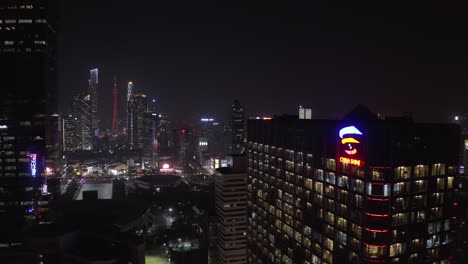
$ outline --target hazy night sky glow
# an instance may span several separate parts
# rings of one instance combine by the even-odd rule
[[[364,103],[377,112],[395,115],[411,111],[416,119],[424,121],[442,121],[454,112],[467,112],[468,84],[466,17],[464,8],[427,2],[423,5],[374,2],[366,5],[350,1],[334,5],[330,3],[302,5],[283,1],[278,5],[249,1],[242,4],[229,1],[218,1],[206,5],[196,1],[99,1],[83,0],[62,2],[62,9],[59,61],[62,109],[67,110],[71,91],[86,87],[89,69],[98,67],[100,71],[100,101],[105,118],[111,119],[112,90],[114,74],[118,76],[122,101],[125,96],[126,81],[133,80],[136,89],[158,99],[161,110],[174,119],[193,118],[210,115],[226,118],[233,99],[238,98],[247,108],[250,113],[269,114],[294,113],[299,105],[311,107],[315,117],[340,118],[358,103]]]

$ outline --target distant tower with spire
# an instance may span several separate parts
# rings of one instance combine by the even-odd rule
[[[112,127],[112,131],[115,136],[118,132],[118,115],[117,111],[118,93],[117,84],[116,75],[114,78],[113,97],[113,112]]]

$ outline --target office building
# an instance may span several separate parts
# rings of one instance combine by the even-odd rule
[[[231,153],[240,154],[244,152],[245,148],[245,143],[244,145],[246,131],[245,131],[244,108],[238,100],[234,100],[233,105],[232,103],[231,124],[232,136]]]
[[[89,93],[78,93],[73,96],[72,109],[72,114],[76,119],[77,124],[76,127],[77,131],[76,132],[78,139],[77,138],[78,143],[77,150],[84,150],[88,151],[92,150],[94,134],[92,128],[92,118],[91,101],[91,97]]]
[[[459,126],[451,124],[428,124],[416,123],[409,118],[393,118],[379,119],[363,107],[359,107],[341,121],[313,120],[300,120],[296,117],[282,117],[270,120],[248,120],[248,156],[249,162],[248,185],[248,242],[250,263],[448,263],[450,257],[450,248],[457,218],[454,214],[458,205],[453,199],[456,188],[454,181],[459,175]]]
[[[62,118],[62,141],[63,151],[70,152],[72,152],[78,150],[79,148],[80,139],[78,134],[79,130],[79,125],[78,118],[73,115],[68,115]]]
[[[56,44],[55,5],[54,1],[28,0],[21,1],[11,0],[0,1],[0,59],[2,66],[2,77],[0,105],[0,219],[0,240],[3,246],[14,247],[22,243],[18,237],[19,231],[25,226],[36,222],[37,218],[36,211],[45,181],[43,177],[47,158],[46,143],[46,131],[58,128],[46,125],[56,122],[49,119],[56,110],[55,90],[56,86],[55,66],[56,60]]]
[[[173,131],[172,125],[167,116],[160,114],[158,122],[158,130],[157,132],[158,136],[157,153],[159,159],[158,164],[164,160],[170,160],[174,158],[174,147],[175,135]]]
[[[114,80],[113,93],[113,107],[112,126],[112,133],[115,137],[118,133],[118,95],[117,80],[115,76]]]
[[[90,70],[89,89],[91,113],[91,129],[93,132],[93,140],[94,142],[94,137],[98,132],[97,133],[98,127],[98,89],[99,79],[98,68]]]
[[[130,148],[135,149],[143,149],[146,143],[148,136],[148,128],[146,124],[148,109],[148,105],[147,98],[145,94],[138,93],[136,94],[131,94],[128,103],[128,125],[127,132],[129,144]]]
[[[230,145],[229,130],[227,126],[217,121],[213,118],[201,118],[200,123],[199,134],[197,139],[198,141],[198,159],[201,163],[205,163],[215,157],[224,159],[230,150]]]
[[[217,239],[216,246],[216,255],[214,263],[224,264],[225,263],[236,263],[238,264],[247,263],[247,238],[246,234],[247,230],[247,161],[246,156],[236,155],[232,155],[227,158],[231,161],[229,167],[218,169],[215,175],[215,194],[216,228],[216,235]]]

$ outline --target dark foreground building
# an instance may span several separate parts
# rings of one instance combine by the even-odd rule
[[[454,179],[459,176],[459,146],[460,130],[458,126],[450,124],[422,124],[413,122],[410,118],[396,118],[378,119],[363,108],[358,108],[341,121],[311,120],[300,120],[296,117],[281,117],[270,120],[248,120],[248,156],[249,160],[248,189],[248,258],[250,263],[449,263],[455,217],[454,213],[458,203],[453,201],[454,189]]]
[[[46,148],[55,149],[57,142],[53,142],[58,130],[57,115],[51,116],[56,112],[55,74],[56,48],[55,1],[49,0],[1,0],[0,5],[0,61],[2,65],[0,85],[0,240],[3,248],[14,247],[22,243],[17,235],[22,228],[38,220],[39,201],[42,193],[46,192],[44,174],[46,167],[47,153]]]

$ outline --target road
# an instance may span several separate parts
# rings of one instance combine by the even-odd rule
[[[96,183],[90,182],[88,182],[83,184],[81,189],[76,197],[76,200],[82,200],[83,198],[82,192],[85,191],[98,191],[98,199],[112,199],[112,183],[110,182],[100,182]]]

